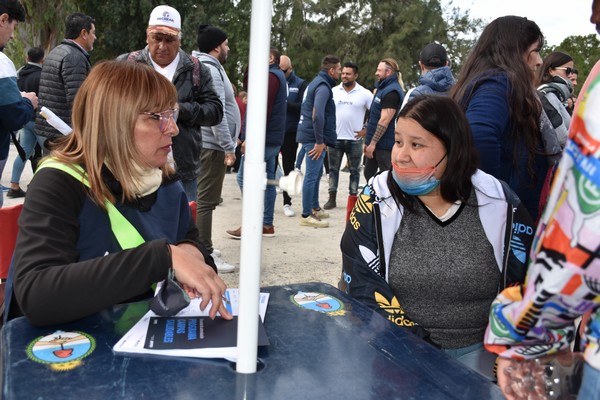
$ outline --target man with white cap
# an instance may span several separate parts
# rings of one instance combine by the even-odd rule
[[[202,146],[202,139],[201,126],[212,126],[220,123],[223,117],[223,106],[213,88],[213,83],[210,71],[195,58],[181,50],[181,18],[179,12],[171,6],[161,5],[154,8],[151,13],[146,34],[146,40],[147,46],[143,49],[119,56],[118,60],[125,60],[145,63],[151,66],[158,72],[173,82],[178,92],[179,104],[179,115],[177,121],[179,135],[173,137],[173,153],[176,169],[180,176],[186,193],[190,201],[197,201],[197,188],[196,184],[197,172],[200,165],[200,153]]]

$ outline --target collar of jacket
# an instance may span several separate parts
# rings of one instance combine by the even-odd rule
[[[398,82],[398,76],[395,74],[394,74],[390,76],[381,81],[378,81],[376,85],[377,89],[379,90],[389,85],[395,81],[396,82]]]
[[[330,86],[331,87],[335,86],[335,85],[337,82],[328,74],[324,71],[321,71],[317,74],[322,77]]]
[[[71,39],[64,39],[62,43],[76,48],[80,50],[86,57],[89,61],[90,55],[82,46],[81,47],[78,43]]]

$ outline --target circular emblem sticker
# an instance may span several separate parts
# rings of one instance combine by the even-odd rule
[[[303,308],[333,315],[344,315],[345,313],[343,303],[338,299],[332,296],[326,294],[315,292],[304,292],[300,291],[291,297],[291,301],[297,305]]]
[[[73,369],[81,364],[81,360],[93,352],[96,345],[95,340],[88,334],[81,332],[74,332],[56,331],[55,333],[43,337],[39,337],[31,342],[27,348],[27,354],[30,359],[36,362],[49,365],[54,370],[69,370]]]

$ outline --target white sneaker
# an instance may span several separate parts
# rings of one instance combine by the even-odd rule
[[[212,251],[211,255],[213,258],[216,257],[221,257],[222,254],[220,250],[216,249],[213,249],[213,253]]]
[[[316,209],[312,209],[312,213],[320,219],[326,219],[330,217],[330,214],[327,212],[322,209],[324,208],[319,208],[318,210]]]
[[[309,226],[319,228],[324,228],[329,227],[329,225],[328,221],[323,221],[317,216],[313,213],[306,218],[302,217],[301,217],[300,221],[300,225],[305,226]]]
[[[235,268],[236,267],[226,262],[219,257],[215,256],[214,255],[214,251],[212,255],[216,266],[219,273],[227,273],[234,272]]]
[[[295,215],[295,213],[291,206],[292,205],[286,204],[283,207],[283,212],[286,217],[294,217]]]

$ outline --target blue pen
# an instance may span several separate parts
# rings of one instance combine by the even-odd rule
[[[226,308],[229,312],[231,314],[233,314],[230,298],[229,291],[225,291],[227,292],[222,296],[222,298],[225,304]]]

